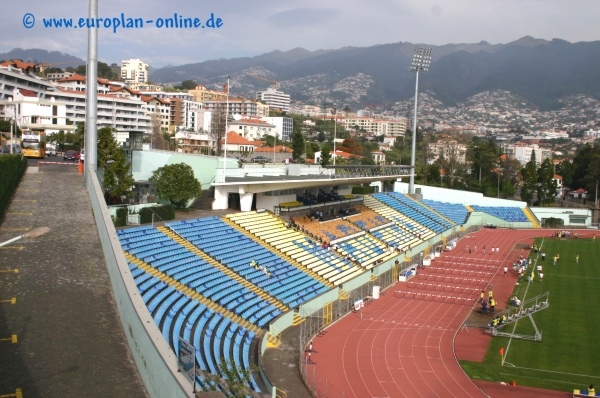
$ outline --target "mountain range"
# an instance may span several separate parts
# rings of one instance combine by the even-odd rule
[[[354,107],[372,102],[379,103],[391,103],[413,97],[415,76],[407,71],[416,44],[400,42],[366,47],[347,47],[335,50],[310,51],[300,48],[284,52],[276,51],[253,57],[215,60],[158,69],[149,76],[156,83],[172,83],[190,79],[210,87],[219,88],[230,75],[232,93],[253,97],[255,90],[266,88],[270,84],[251,76],[258,76],[278,82],[278,87],[296,99],[318,104],[325,97],[336,105]],[[472,44],[450,44],[432,47],[432,63],[428,73],[420,75],[420,89],[429,91],[447,105],[454,105],[477,93],[497,89],[511,91],[541,109],[552,109],[558,107],[557,99],[574,94],[588,94],[600,100],[600,41],[571,43],[558,39],[547,41],[526,36],[511,43],[493,45],[484,41]]]
[[[156,84],[177,84],[184,80],[192,80],[214,89],[221,89],[229,75],[232,94],[252,98],[257,90],[264,90],[270,83],[255,77],[276,81],[279,89],[291,95],[293,99],[318,104],[326,97],[328,103],[340,107],[348,106],[356,108],[369,103],[391,104],[414,97],[415,75],[406,71],[412,60],[415,43],[401,42],[367,47],[345,47],[340,49],[311,51],[301,48],[284,51],[274,51],[253,57],[213,60],[183,65],[151,69],[150,78]],[[558,108],[558,99],[575,94],[585,94],[600,99],[600,41],[571,43],[560,39],[544,40],[527,36],[506,44],[492,44],[485,42],[431,46],[433,59],[428,73],[419,75],[419,91],[426,90],[447,105],[453,106],[480,92],[491,90],[508,90],[542,110]],[[0,59],[16,58],[54,64],[72,62],[77,65],[86,63],[79,58],[62,53],[35,49],[31,50],[15,49],[7,53],[0,53]]]

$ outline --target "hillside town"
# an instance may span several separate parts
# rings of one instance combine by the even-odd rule
[[[225,150],[241,161],[308,162],[323,162],[323,145],[339,163],[380,164],[409,164],[408,147],[414,99],[388,104],[366,104],[359,110],[326,101],[326,92],[318,93],[324,99],[318,104],[295,100],[282,90],[285,85],[261,76],[250,76],[272,83],[266,90],[259,90],[249,99],[231,91],[226,81],[221,88],[209,88],[197,81],[183,81],[181,86],[157,85],[150,81],[148,64],[139,59],[129,59],[111,67],[119,72],[116,79],[97,78],[98,128],[111,127],[118,142],[128,149],[148,148],[217,156]],[[556,110],[540,110],[508,91],[496,90],[479,93],[454,106],[448,106],[435,98],[435,92],[425,91],[419,95],[419,130],[425,134],[426,145],[419,149],[424,162],[417,162],[417,171],[426,183],[431,166],[443,176],[452,174],[452,185],[457,171],[473,167],[467,152],[475,139],[492,140],[504,155],[515,160],[523,167],[534,157],[538,167],[547,159],[558,165],[563,159],[572,160],[578,148],[587,143],[593,143],[600,136],[600,103],[591,97],[576,95],[563,98]],[[87,78],[70,68],[62,69],[47,65],[7,59],[0,64],[0,118],[13,124],[16,129],[45,131],[50,146],[69,147],[69,137],[85,119]],[[338,90],[361,92],[365,75],[339,83]],[[11,143],[8,131],[3,131],[1,147],[6,148]],[[303,136],[300,144],[293,145],[293,136],[297,133]]]

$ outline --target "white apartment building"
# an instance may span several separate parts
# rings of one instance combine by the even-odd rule
[[[269,117],[270,107],[270,106],[261,102],[257,102],[257,116],[258,118]]]
[[[552,159],[552,152],[550,149],[540,148],[537,144],[533,144],[529,145],[521,143],[517,143],[515,144],[508,144],[504,145],[504,152],[510,157],[518,160],[521,165],[524,166],[531,160],[532,153],[535,151],[536,161],[538,167],[545,159]]]
[[[5,118],[14,120],[16,125],[22,130],[28,130],[43,131],[48,135],[54,134],[61,130],[67,131],[71,131],[76,128],[72,125],[66,125],[66,104],[58,101],[53,97],[48,100],[39,98],[32,90],[24,89],[14,89],[12,100],[0,102],[0,112]]]
[[[124,81],[129,82],[136,82],[143,83],[147,82],[149,75],[149,68],[148,64],[144,63],[139,59],[132,59],[128,60],[123,60],[121,68],[121,77]]]
[[[428,159],[428,163],[432,164],[442,156],[443,156],[445,160],[451,160],[455,161],[459,163],[465,163],[466,159],[467,145],[458,142],[454,140],[440,140],[440,141],[433,143],[428,144],[428,150],[429,154]]]
[[[22,69],[11,66],[0,66],[0,100],[13,99],[15,89],[24,89],[31,90],[40,100],[52,101],[52,97],[58,103],[65,104],[65,117],[75,124],[85,121],[85,80],[78,79],[70,79],[67,83],[67,88],[61,88],[41,78],[25,74]],[[108,81],[99,78],[98,83],[99,90],[98,99],[98,127],[112,126],[118,131],[117,138],[123,143],[130,132],[148,133],[149,119],[142,108],[143,102],[138,98],[127,98],[114,94]],[[0,111],[0,117],[4,116]]]
[[[97,122],[98,128],[107,127],[113,127],[116,131],[116,136],[119,142],[124,142],[128,137],[129,132],[149,133],[149,122],[150,118],[142,107],[143,103],[140,99],[120,97],[110,94],[98,94],[97,101]],[[86,93],[77,91],[60,89],[53,96],[59,101],[66,103],[66,116],[75,123],[85,122],[85,109]]]
[[[42,78],[24,73],[22,69],[10,65],[8,66],[0,66],[0,100],[7,100],[13,97],[15,89],[25,89],[32,90],[39,98],[44,98],[45,93],[51,93],[55,91],[55,86]]]
[[[151,96],[163,99],[170,99],[174,98],[182,100],[192,101],[196,101],[194,95],[186,92],[179,92],[151,91],[147,91],[141,90],[140,93],[147,96]]]
[[[275,126],[275,131],[279,139],[281,139],[284,141],[290,141],[293,133],[293,119],[286,117],[263,117],[260,119],[270,124]]]
[[[139,91],[157,92],[161,92],[163,91],[163,87],[159,85],[154,85],[145,83],[133,82],[128,82],[127,84],[126,82],[126,87],[132,90]]]
[[[227,112],[229,116],[240,115],[244,117],[257,117],[257,100],[248,100],[244,98],[229,98],[229,103],[228,112]],[[222,99],[220,100],[215,100],[205,101],[203,104],[205,109],[210,111],[214,111],[219,108],[226,109],[227,105],[227,101]]]
[[[376,135],[402,137],[406,134],[407,118],[402,118],[395,120],[386,120],[376,119],[369,117],[349,117],[351,118],[346,118],[341,121],[346,129],[350,131],[355,130],[357,125],[359,130],[363,130]]]
[[[56,83],[59,80],[65,79],[71,76],[75,75],[75,73],[73,72],[56,72],[54,73],[49,73],[46,75],[46,79],[50,82]]]
[[[290,107],[290,113],[292,113],[310,117],[321,116],[323,115],[323,112],[319,106],[310,105],[304,104],[298,106]]]
[[[142,106],[142,108],[149,118],[151,125],[155,116],[160,122],[161,129],[167,130],[169,126],[170,116],[171,104],[169,100],[162,99],[154,97],[142,96],[141,99],[144,103]]]
[[[273,124],[271,124],[266,121],[254,118],[246,118],[235,121],[228,122],[229,132],[234,132],[245,139],[250,141],[261,140],[266,135],[274,136],[277,131],[277,127]]]
[[[289,112],[290,108],[290,95],[280,91],[277,91],[274,87],[270,87],[264,91],[258,91],[256,94],[256,98],[258,101],[262,101],[267,104],[273,109],[279,109],[284,112]]]
[[[174,98],[170,98],[170,112],[169,131],[175,131],[184,130],[198,132],[202,125],[200,118],[200,114],[202,110],[202,104],[195,101],[185,100]]]

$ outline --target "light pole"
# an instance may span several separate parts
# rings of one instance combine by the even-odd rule
[[[416,72],[415,100],[414,105],[413,128],[412,134],[411,157],[411,171],[409,183],[409,194],[414,194],[415,155],[416,151],[416,138],[417,120],[418,98],[418,86],[419,72],[424,73],[428,71],[431,60],[431,48],[417,46],[415,49],[412,63],[408,70],[410,72]]]
[[[227,76],[227,85],[226,100],[225,123],[225,136],[224,144],[225,146],[224,153],[223,178],[223,183],[225,182],[227,157],[227,139],[228,133],[229,103],[230,80],[230,76]]]
[[[276,150],[277,134],[277,132],[275,132],[274,135],[274,140],[273,163],[273,164],[277,163],[275,162]]]
[[[337,125],[336,116],[336,108],[332,108],[331,112],[334,117],[334,138],[333,142],[334,148],[333,164],[335,167],[336,161],[336,129]]]
[[[46,227],[39,227],[29,232],[22,235],[9,240],[2,243],[0,243],[0,247],[7,245],[16,241],[22,238],[34,238],[42,235],[48,232],[50,228]]]

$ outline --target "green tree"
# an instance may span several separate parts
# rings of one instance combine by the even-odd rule
[[[568,160],[564,160],[556,166],[556,174],[557,174],[563,177],[562,182],[564,187],[570,187],[572,182],[573,177],[574,167],[572,162]]]
[[[292,141],[293,157],[294,161],[296,161],[300,160],[305,149],[305,142],[304,138],[302,134],[298,132],[297,132],[292,135]]]
[[[107,64],[102,62],[97,62],[97,74],[99,78],[111,80],[120,80],[120,76]],[[81,65],[76,68],[72,71],[80,75],[85,76],[87,71],[86,69],[86,65]],[[70,68],[67,68],[68,72]]]
[[[103,179],[102,183],[104,191],[108,191],[113,196],[117,196],[128,195],[131,191],[134,181],[130,173],[130,165],[127,161],[124,153],[116,140],[110,127],[105,127],[98,130],[98,168],[103,170]]]
[[[318,133],[317,137],[317,141],[322,142],[324,142],[326,140],[326,136],[324,132],[322,131]]]
[[[218,391],[220,386],[225,396],[235,398],[244,398],[248,396],[253,396],[250,386],[252,372],[256,372],[258,370],[256,365],[252,364],[249,368],[242,368],[237,366],[233,360],[226,361],[224,358],[221,358],[218,365],[219,370],[223,377],[209,373],[206,378],[209,382],[204,384],[202,388],[204,392],[213,391]]]
[[[526,165],[522,170],[523,184],[521,190],[521,200],[527,202],[530,206],[533,202],[534,194],[537,190],[537,181],[538,183],[537,169],[535,151],[533,151],[530,161]]]
[[[189,200],[199,197],[202,191],[200,182],[194,176],[192,168],[188,165],[184,163],[178,163],[163,166],[153,172],[150,181],[157,181],[157,193],[160,198],[164,200],[168,200],[178,208],[184,208],[187,204]]]
[[[329,146],[327,145],[329,144],[323,144],[322,146],[321,157],[320,162],[321,166],[326,166],[330,164],[332,159],[330,152],[331,151]]]
[[[195,89],[197,85],[197,83],[193,80],[185,80],[181,82],[181,85],[182,89],[186,90]]]
[[[543,161],[538,170],[538,182],[537,186],[538,202],[539,205],[548,204],[554,203],[554,199],[556,194],[557,188],[557,183],[554,179],[554,166],[551,160],[548,158]]]

